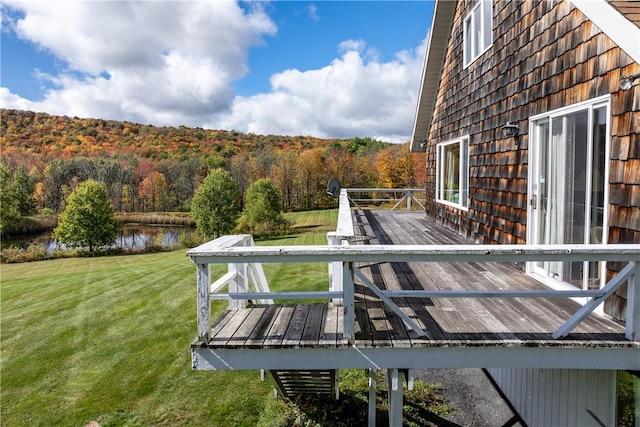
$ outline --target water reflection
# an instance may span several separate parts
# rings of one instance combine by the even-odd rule
[[[124,225],[116,236],[116,241],[113,247],[117,247],[126,250],[142,250],[154,245],[158,245],[164,247],[169,247],[177,243],[181,234],[186,232],[194,230],[188,227],[169,226]],[[28,236],[22,236],[2,241],[2,248],[15,247],[26,249],[29,245],[34,244],[45,248],[46,253],[49,254],[56,250],[66,250],[65,245],[59,244],[56,239],[51,236],[51,232],[46,232],[41,234]]]

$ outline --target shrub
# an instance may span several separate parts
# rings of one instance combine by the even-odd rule
[[[198,233],[194,231],[182,231],[178,237],[178,241],[181,246],[187,248],[193,248],[205,242],[205,239]]]
[[[5,263],[17,263],[37,261],[41,261],[47,259],[47,255],[45,249],[39,245],[31,244],[26,249],[18,248],[8,248],[0,250],[0,262]]]

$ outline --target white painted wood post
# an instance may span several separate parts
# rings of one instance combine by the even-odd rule
[[[329,275],[329,280],[330,284],[329,289],[331,291],[337,291],[341,292],[343,289],[342,262],[336,261],[328,263]],[[328,246],[338,246],[342,244],[342,236],[335,232],[329,232],[327,235]],[[333,298],[332,301],[334,305],[342,305],[343,302],[341,298]]]
[[[389,411],[389,427],[401,427],[403,420],[403,387],[402,372],[395,368],[393,369],[388,369],[388,389]]]
[[[413,191],[409,190],[407,192],[407,210],[411,210],[412,196],[412,192]]]
[[[369,369],[369,384],[368,407],[368,427],[376,427],[376,406],[377,408],[376,399],[376,369]]]
[[[353,263],[349,262],[344,262],[342,275],[343,279],[343,304],[344,320],[343,331],[344,337],[351,342],[355,339],[355,303],[353,275]]]
[[[627,339],[633,341],[640,340],[640,264],[633,263],[634,267],[632,275],[627,279],[627,295],[626,318],[626,331],[625,335]]]
[[[197,264],[197,316],[198,338],[204,342],[208,343],[210,323],[210,302],[209,293],[210,279],[209,264]]]

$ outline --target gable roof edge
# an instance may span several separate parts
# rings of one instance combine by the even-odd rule
[[[637,63],[640,64],[640,28],[626,18],[617,10],[607,2],[603,0],[570,0],[573,5],[578,9],[615,43],[619,47]]]
[[[452,25],[454,13],[457,2],[449,0],[436,0],[426,53],[413,130],[410,148],[410,152],[423,152],[427,150],[421,145],[427,138],[435,105],[437,93]]]

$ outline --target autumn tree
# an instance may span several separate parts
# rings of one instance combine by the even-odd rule
[[[270,179],[260,179],[249,186],[246,196],[245,206],[241,216],[239,219],[237,228],[239,232],[253,234],[257,236],[275,235],[285,233],[288,228],[288,224],[282,214],[280,194],[277,188]]]
[[[54,229],[53,236],[61,243],[73,247],[88,247],[91,253],[94,248],[114,243],[117,231],[113,210],[110,203],[107,189],[105,185],[94,180],[87,180],[79,185],[68,197],[64,211],[60,214],[58,226]]]
[[[279,154],[275,165],[271,171],[271,175],[274,181],[279,188],[282,196],[282,206],[284,210],[289,210],[294,206],[295,183],[297,165],[298,153],[291,151],[284,151]]]
[[[229,173],[222,169],[215,169],[207,175],[202,184],[198,187],[192,200],[191,210],[196,223],[196,228],[206,236],[210,236],[216,238],[224,234],[229,233],[235,228],[237,219],[240,213],[240,193],[236,184]]]
[[[303,151],[298,158],[297,167],[297,175],[302,194],[303,206],[306,209],[316,209],[319,198],[325,195],[325,187],[328,179],[325,167],[325,150],[321,148],[317,148]]]
[[[376,161],[380,181],[383,187],[388,188],[409,188],[415,186],[413,167],[413,158],[408,149],[408,144],[402,145],[393,145],[379,152]]]
[[[164,211],[165,210],[167,191],[167,185],[165,177],[162,173],[157,172],[153,172],[142,181],[139,187],[139,197],[143,204],[143,211],[146,212]]]

